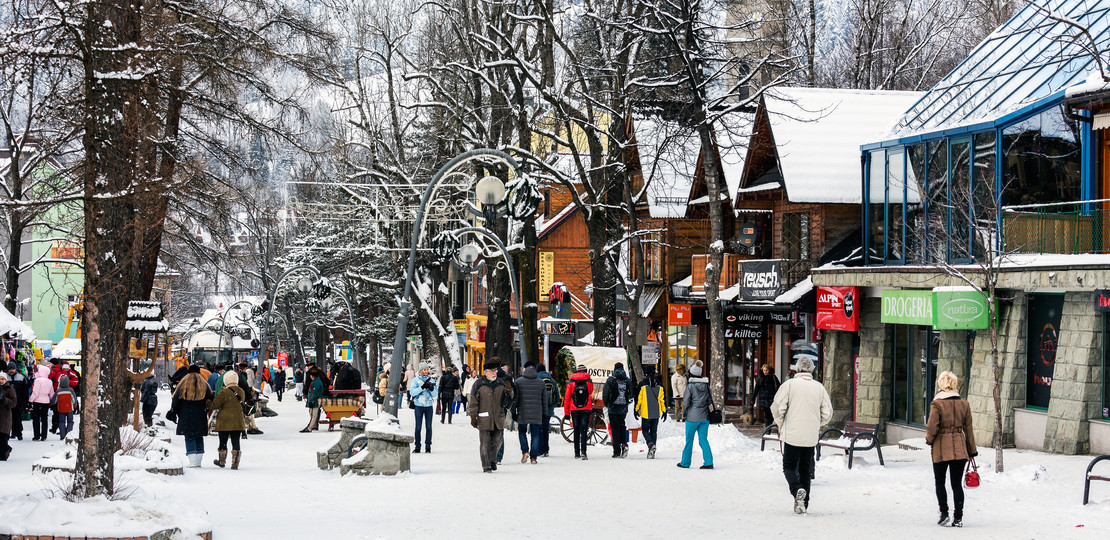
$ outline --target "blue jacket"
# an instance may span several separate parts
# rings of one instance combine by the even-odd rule
[[[547,371],[537,371],[537,377],[545,381],[549,381],[555,386],[555,394],[552,396],[548,396],[548,401],[545,415],[549,417],[554,416],[554,410],[561,396],[557,382],[552,377]]]
[[[412,397],[415,405],[421,407],[434,407],[438,392],[438,381],[434,382],[434,386],[430,391],[423,388],[424,382],[432,378],[428,376],[418,375],[410,383],[409,393]]]

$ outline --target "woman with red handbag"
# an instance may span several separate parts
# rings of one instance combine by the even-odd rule
[[[965,465],[977,455],[977,448],[974,437],[970,407],[966,400],[961,399],[957,391],[958,379],[952,372],[946,371],[938,375],[937,386],[938,392],[933,399],[927,424],[926,441],[932,448],[932,457],[935,485],[940,513],[938,525],[945,526],[949,524],[949,508],[947,502],[947,492],[944,484],[946,474],[949,478],[953,492],[954,510],[951,523],[951,527],[962,527],[964,499],[962,480]]]

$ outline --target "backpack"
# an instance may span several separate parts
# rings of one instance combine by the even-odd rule
[[[560,398],[558,394],[558,389],[556,383],[549,378],[545,378],[544,380],[546,396],[550,407],[556,407],[560,404],[558,402]]]
[[[574,382],[574,389],[572,395],[572,402],[575,407],[581,409],[587,408],[589,406],[590,398],[586,380],[576,379]]]
[[[57,409],[59,413],[70,413],[74,412],[72,394],[69,392],[59,392],[57,395]]]
[[[612,402],[615,404],[627,404],[629,401],[627,397],[627,393],[628,385],[626,380],[621,379],[616,381],[615,387],[616,391],[616,399]]]

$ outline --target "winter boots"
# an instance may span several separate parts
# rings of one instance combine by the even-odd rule
[[[942,527],[948,525],[950,521],[948,509],[943,507],[940,510],[939,518],[937,524]]]
[[[655,453],[656,449],[655,445],[650,445],[648,448],[647,459],[654,459],[655,457]]]
[[[228,450],[218,450],[218,459],[214,460],[214,464],[219,467],[223,468],[225,466]]]
[[[241,452],[240,450],[232,450],[232,463],[230,468],[233,470],[237,470],[239,466],[240,462]]]
[[[799,488],[796,493],[795,497],[794,508],[795,513],[800,514],[806,514],[807,510],[805,504],[805,500],[807,493],[804,488]]]
[[[527,462],[529,458],[529,454],[527,453],[523,453],[521,460],[522,465],[523,464]]]
[[[962,527],[962,510],[958,510],[954,513],[953,520],[951,526],[954,527]]]

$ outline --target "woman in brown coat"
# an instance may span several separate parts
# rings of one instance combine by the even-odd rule
[[[232,444],[232,462],[231,469],[238,469],[241,455],[240,446],[240,437],[247,426],[242,405],[246,397],[244,390],[238,386],[239,379],[237,373],[229,370],[224,376],[224,386],[208,406],[217,414],[215,428],[219,436],[218,459],[214,460],[214,464],[220,467],[224,467],[226,463],[228,439]]]
[[[964,468],[970,458],[977,455],[977,448],[974,438],[970,407],[966,400],[961,399],[957,391],[958,379],[952,372],[946,371],[938,375],[937,386],[938,392],[932,402],[927,426],[926,441],[932,448],[932,457],[935,485],[940,513],[938,524],[942,526],[948,525],[949,519],[946,488],[944,484],[946,473],[950,480],[953,493],[954,513],[951,527],[962,527],[964,499],[962,480]]]

